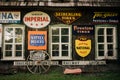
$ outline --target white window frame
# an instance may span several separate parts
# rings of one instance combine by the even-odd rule
[[[72,59],[71,56],[72,58],[71,51],[72,51],[71,44],[72,46],[71,39],[71,35],[72,31],[71,30],[71,26],[69,25],[59,24],[57,25],[49,26],[49,50],[50,56],[52,60],[71,60]],[[64,43],[60,41],[61,39],[61,29],[63,28],[67,28],[69,31],[68,38],[69,36],[69,42],[68,43]],[[59,39],[60,37],[59,42],[60,43],[52,43],[52,29],[55,29],[58,28],[60,29],[59,34]],[[59,46],[59,54],[60,52],[59,56],[52,56],[52,45],[55,45],[53,44],[58,44]],[[68,46],[68,56],[62,56],[62,44],[67,44]]]
[[[5,25],[4,28],[4,34],[3,35],[5,36],[5,29],[8,28],[13,28],[13,32],[14,30],[15,31],[16,28],[21,28],[22,30],[22,36],[21,34],[22,38],[22,43],[15,43],[15,32],[14,31],[13,33],[14,36],[12,37],[14,38],[12,43],[6,43],[5,41],[5,37],[3,39],[3,55],[2,60],[25,60],[24,55],[24,41],[25,37],[24,39],[25,31],[25,26],[23,25],[12,24],[10,25]],[[13,46],[11,52],[12,50],[12,56],[5,56],[5,50],[6,52],[5,47],[6,44],[9,44]],[[19,44],[22,45],[22,52],[21,56],[15,56],[15,45],[18,45],[16,44],[20,45]]]
[[[99,25],[95,27],[96,31],[95,29],[96,33],[95,32],[96,45],[95,44],[96,48],[95,51],[96,49],[96,59],[100,60],[103,59],[112,59],[110,60],[114,59],[117,59],[117,48],[116,50],[117,46],[117,42],[116,44],[117,40],[117,36],[116,38],[117,34],[116,26],[107,25],[109,26],[107,26],[103,25]],[[104,29],[104,35],[103,33],[104,37],[104,42],[99,42],[98,44],[97,40],[98,42],[98,37],[97,39],[98,35],[97,32],[98,34],[98,29]],[[113,42],[107,42],[107,33],[106,35],[107,31],[106,30],[108,29],[113,29]],[[104,56],[99,56],[98,50],[99,52],[98,47],[99,43],[100,44],[104,45]],[[108,46],[108,44],[112,44],[113,46],[113,56],[108,56],[108,52],[107,54],[108,50],[107,44]]]

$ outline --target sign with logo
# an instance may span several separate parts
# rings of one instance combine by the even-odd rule
[[[80,35],[78,34],[85,35],[94,35],[94,26],[92,25],[73,25],[72,30],[73,34],[76,35]]]
[[[91,40],[86,38],[87,37],[80,37],[79,41],[77,38],[75,41],[75,49],[78,55],[82,57],[85,57],[89,55],[91,50]]]
[[[55,12],[54,15],[59,19],[65,23],[68,24],[70,24],[81,17],[83,15],[79,12]]]
[[[93,22],[98,23],[119,23],[119,18],[118,20],[119,16],[118,18],[118,13],[112,12],[94,12],[93,18]]]
[[[0,24],[0,48],[2,45],[2,24]]]
[[[20,23],[20,20],[21,16],[19,11],[0,11],[0,23]]]
[[[28,49],[31,50],[46,50],[47,48],[47,31],[29,31],[28,34]]]
[[[24,23],[29,27],[34,28],[43,28],[47,26],[50,22],[50,17],[47,13],[39,11],[32,11],[34,12],[30,12],[25,15],[23,19]]]

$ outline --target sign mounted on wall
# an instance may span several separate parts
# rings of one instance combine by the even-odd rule
[[[29,31],[28,34],[28,50],[46,50],[47,48],[47,31]]]
[[[78,55],[82,57],[84,57],[88,56],[89,53],[90,55],[91,47],[91,40],[89,39],[86,38],[88,37],[80,37],[80,39],[76,39],[75,42],[75,49]]]
[[[94,25],[73,25],[72,30],[72,31],[74,35],[80,35],[78,34],[85,35],[94,35]]]
[[[50,17],[47,13],[39,11],[33,11],[28,13],[24,16],[23,20],[26,25],[31,28],[43,28],[47,26],[50,22]]]
[[[96,23],[119,23],[119,20],[118,13],[112,12],[94,12],[93,18],[93,22]]]
[[[81,17],[83,15],[79,12],[55,12],[54,15],[59,19],[65,23],[68,24],[70,24]]]
[[[20,23],[20,21],[21,15],[19,11],[0,11],[0,23]]]

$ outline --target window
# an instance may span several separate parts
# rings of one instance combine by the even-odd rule
[[[3,50],[3,60],[20,60],[24,59],[24,54],[23,56],[24,48],[24,27],[23,26],[17,27],[19,25],[11,25],[13,26],[9,25],[7,26],[5,26],[4,29],[4,38],[3,42],[4,40],[3,47],[4,45]]]
[[[71,59],[71,31],[70,27],[65,27],[67,26],[63,27],[61,26],[53,27],[54,26],[50,27],[49,32],[50,30],[49,35],[50,44],[49,42],[50,47],[49,51],[50,49],[51,58],[54,60],[67,60]]]
[[[97,47],[96,51],[97,55],[96,56],[97,59],[116,59],[117,58],[116,55],[117,54],[116,47],[116,27],[108,27],[104,26],[100,27],[99,26],[97,27],[96,25],[96,49]]]

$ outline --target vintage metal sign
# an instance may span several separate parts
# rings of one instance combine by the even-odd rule
[[[73,25],[72,30],[73,34],[76,35],[80,35],[78,34],[85,35],[94,35],[94,26],[92,25]]]
[[[118,18],[118,13],[112,12],[94,12],[93,18],[93,22],[98,23],[119,23],[119,18],[118,20],[119,16]]]
[[[2,24],[0,24],[0,48],[2,45]]]
[[[47,31],[29,31],[28,34],[28,49],[31,50],[46,50],[47,48]]]
[[[47,26],[50,22],[50,17],[47,13],[39,11],[32,11],[34,12],[30,12],[25,15],[23,19],[24,22],[28,27],[33,28],[43,28]]]
[[[78,55],[82,57],[85,57],[89,55],[91,50],[91,40],[84,37],[81,37],[80,40],[76,39],[75,42],[75,49]]]
[[[0,23],[20,23],[20,20],[21,16],[19,11],[0,11]]]
[[[55,12],[54,15],[59,19],[65,23],[68,24],[70,24],[81,17],[83,15],[79,12]]]

